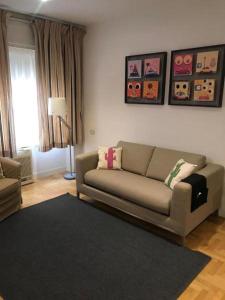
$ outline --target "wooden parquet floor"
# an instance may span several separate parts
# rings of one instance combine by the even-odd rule
[[[181,300],[225,300],[225,219],[219,217],[211,216],[187,237],[185,245],[191,249],[200,251],[212,257],[210,262],[194,280],[178,299]],[[76,193],[76,185],[74,181],[68,181],[64,180],[62,174],[56,174],[56,175],[43,178],[36,180],[35,183],[22,187],[23,199],[23,207],[27,207],[68,192],[75,195]],[[1,297],[0,295],[0,300],[4,300]]]

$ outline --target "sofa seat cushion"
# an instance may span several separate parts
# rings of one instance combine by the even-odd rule
[[[167,215],[169,215],[170,205],[171,200],[172,196],[172,192],[164,183],[139,175],[125,171],[111,170],[90,170],[85,175],[85,184],[89,185],[96,188],[113,195],[132,202],[136,204],[160,213]]]
[[[5,178],[0,180],[0,202],[5,199],[5,197],[12,193],[16,192],[19,187],[20,187],[20,183],[17,179]]]

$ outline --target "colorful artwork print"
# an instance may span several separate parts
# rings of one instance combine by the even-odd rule
[[[141,82],[135,81],[131,81],[133,82],[128,82],[127,91],[127,96],[133,98],[140,98],[141,96]]]
[[[194,54],[176,54],[174,58],[173,68],[174,72],[174,76],[179,75],[192,75],[193,56],[193,55]]]
[[[166,70],[167,56],[167,52],[158,52],[156,53],[151,53],[130,55],[125,57],[125,103],[130,104],[138,104],[159,105],[164,105],[165,87]]]
[[[179,100],[189,100],[190,98],[190,82],[186,81],[178,81],[174,82],[174,99]]]
[[[128,61],[128,78],[141,78],[142,74],[142,61],[140,60],[130,60],[132,61]]]
[[[146,76],[150,76],[159,75],[160,73],[160,58],[148,58],[144,60],[144,75]]]
[[[217,71],[218,56],[219,52],[217,51],[210,51],[206,52],[200,52],[197,54],[196,69],[196,73],[216,73]]]
[[[215,86],[215,79],[202,79],[200,80],[195,80],[194,83],[194,100],[199,101],[212,101],[214,100]]]
[[[143,98],[146,98],[150,100],[156,100],[158,97],[159,82],[155,80],[153,81],[144,81],[143,94]]]

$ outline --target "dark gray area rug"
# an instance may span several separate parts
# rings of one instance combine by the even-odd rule
[[[95,300],[123,300],[176,299],[210,260],[208,256],[171,243],[144,230],[109,214],[79,200],[72,195],[66,194],[55,199],[47,201],[23,210],[0,223],[0,292],[5,300]]]

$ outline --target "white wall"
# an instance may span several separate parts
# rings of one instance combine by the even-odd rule
[[[167,105],[168,97],[170,54],[170,50],[225,43],[225,18],[224,14],[225,8],[225,2],[217,1],[219,5],[213,8],[214,1],[209,2],[204,6],[205,1],[187,1],[186,7],[183,1],[164,2],[160,9],[139,16],[137,7],[137,14],[123,20],[118,20],[89,27],[85,38],[84,57],[84,92],[85,114],[85,151],[93,150],[99,145],[114,145],[119,140],[125,140],[172,148],[206,154],[209,160],[225,165],[225,101],[222,108],[179,107]],[[125,56],[129,55],[153,52],[168,51],[167,79],[166,83],[165,106],[135,105],[124,104],[125,64]],[[225,201],[224,199],[221,212],[225,217]],[[95,130],[95,135],[91,134],[90,130]],[[177,6],[172,6],[176,2]]]

